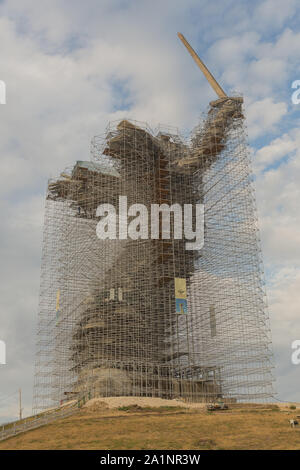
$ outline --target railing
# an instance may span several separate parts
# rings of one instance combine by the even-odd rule
[[[70,406],[61,408],[48,412],[44,413],[41,415],[31,416],[21,421],[17,421],[4,425],[0,429],[0,441],[27,431],[32,430],[50,423],[58,419],[64,418],[74,414],[78,411],[78,405],[79,404],[75,403]]]

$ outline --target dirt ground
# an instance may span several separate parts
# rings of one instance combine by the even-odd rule
[[[207,405],[204,403],[187,403],[182,400],[178,399],[173,399],[169,400],[160,398],[150,397],[132,397],[129,396],[125,397],[104,397],[92,399],[87,402],[84,406],[84,408],[94,409],[103,408],[107,408],[112,409],[126,406],[136,405],[142,407],[178,407],[187,408],[204,409]]]
[[[152,399],[146,403],[141,400],[132,400],[102,399],[89,403],[75,415],[40,428],[0,442],[0,450],[11,449],[99,449],[107,450],[128,449],[180,450],[193,449],[279,449],[300,450],[300,426],[293,429],[289,425],[289,420],[300,414],[300,409],[292,410],[286,404],[279,407],[275,405],[232,405],[227,411],[208,412],[205,407],[188,407],[181,401],[175,404],[175,400],[171,400],[171,404],[163,400],[163,407],[158,399]]]

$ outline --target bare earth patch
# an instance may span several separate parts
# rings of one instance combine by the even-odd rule
[[[95,398],[88,401],[84,406],[84,408],[100,409],[103,408],[114,409],[124,407],[128,407],[134,405],[141,407],[148,407],[152,408],[159,407],[176,407],[201,409],[205,409],[206,405],[205,403],[187,403],[181,400],[177,399],[168,400],[160,398],[148,397],[138,397],[127,396],[123,397],[107,397]]]

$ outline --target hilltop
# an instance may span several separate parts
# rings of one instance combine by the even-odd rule
[[[0,450],[11,449],[101,449],[109,450],[124,449],[224,449],[300,449],[300,427],[291,429],[288,421],[300,413],[299,409],[293,410],[287,405],[280,407],[274,404],[262,405],[231,405],[228,411],[208,412],[203,404],[188,405],[178,400],[122,398],[93,399],[73,415],[0,442]]]

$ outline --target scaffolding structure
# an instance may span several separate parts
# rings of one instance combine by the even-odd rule
[[[104,396],[146,396],[168,398],[180,397],[193,401],[210,401],[220,398],[229,401],[265,400],[273,395],[272,356],[268,315],[264,289],[262,263],[249,158],[245,135],[242,98],[226,97],[212,102],[204,119],[194,130],[188,141],[167,130],[155,134],[144,124],[126,120],[109,125],[104,135],[93,138],[91,161],[77,161],[73,167],[48,184],[46,203],[34,396],[34,410],[38,411],[68,400]],[[115,239],[98,239],[96,231],[98,222],[97,209],[100,204],[110,204],[118,210],[121,196],[127,196],[127,205],[143,204],[151,214],[151,205],[204,204],[204,247],[196,250],[187,250],[185,237],[179,239],[174,236],[175,219],[171,218],[170,238],[163,238],[161,228],[156,238],[129,239],[126,230]]]

